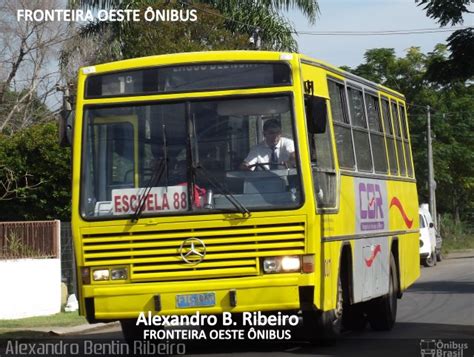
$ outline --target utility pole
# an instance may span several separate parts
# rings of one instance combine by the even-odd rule
[[[428,154],[428,170],[429,190],[430,208],[430,212],[435,226],[438,230],[437,218],[436,201],[436,183],[434,177],[433,155],[432,150],[432,145],[431,124],[430,107],[431,106],[427,105],[427,132]]]
[[[260,33],[261,31],[259,27],[257,27],[253,32],[251,38],[251,42],[254,46],[256,50],[261,50],[261,42],[262,42]]]

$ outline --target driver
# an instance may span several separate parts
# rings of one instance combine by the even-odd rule
[[[282,132],[281,127],[278,121],[274,119],[264,121],[263,130],[264,139],[262,142],[251,148],[250,152],[241,164],[241,169],[253,171],[258,164],[262,164],[266,169],[274,169],[278,168],[278,165],[285,165],[288,167],[293,167],[295,162],[295,152],[293,139],[282,137]]]

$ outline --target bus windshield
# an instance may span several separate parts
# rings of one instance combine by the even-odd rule
[[[294,118],[290,95],[227,98],[195,101],[156,102],[136,105],[88,106],[84,112],[84,125],[81,200],[81,213],[84,218],[123,218],[141,212],[146,216],[169,214],[210,213],[236,210],[235,199],[241,207],[250,210],[292,209],[301,206],[301,187],[297,152],[293,154],[293,160],[286,160],[280,147],[280,160],[274,161],[271,148],[267,145],[263,134],[266,122],[271,121],[279,127],[281,132],[280,142],[291,143],[294,151]],[[258,146],[260,161],[247,167],[241,165]]]

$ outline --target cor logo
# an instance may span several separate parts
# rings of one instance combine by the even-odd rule
[[[385,219],[385,208],[386,204],[385,199],[385,188],[380,183],[367,181],[368,182],[359,182],[357,191],[358,195],[357,200],[359,205],[358,208],[359,229],[362,231],[366,231],[381,230],[386,228]]]

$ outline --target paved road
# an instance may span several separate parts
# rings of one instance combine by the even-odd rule
[[[423,347],[430,346],[437,350],[433,356],[460,357],[474,356],[474,253],[443,261],[434,268],[422,268],[421,277],[404,295],[399,302],[397,324],[391,332],[375,332],[368,328],[362,332],[350,332],[345,334],[332,346],[315,346],[303,341],[301,330],[292,331],[293,339],[289,341],[250,342],[242,341],[232,342],[200,341],[193,343],[185,342],[186,355],[197,356],[228,357],[229,353],[239,356],[292,356],[296,355],[307,356],[381,356],[385,357],[394,356],[400,357],[421,356],[420,345],[421,340],[425,341]],[[93,332],[77,334],[59,338],[62,340],[86,343],[90,340],[101,339],[105,342],[116,341],[123,337],[117,324]],[[5,347],[0,344],[0,355],[7,355]],[[95,355],[107,356],[118,353],[99,353]],[[133,350],[126,355],[133,356]]]
[[[405,292],[403,298],[399,301],[397,323],[391,332],[375,332],[368,328],[362,332],[347,332],[334,346],[313,346],[301,340],[301,331],[293,331],[293,339],[289,342],[267,342],[263,343],[233,342],[215,342],[211,341],[190,343],[186,343],[186,354],[198,356],[209,355],[215,357],[228,356],[229,352],[243,356],[288,356],[292,355],[313,356],[420,356],[420,340],[435,342],[445,356],[456,356],[461,357],[474,355],[474,253],[443,261],[433,268],[421,268],[421,278],[412,287]],[[116,326],[100,334],[96,333],[87,337],[99,337],[116,339],[122,337]],[[462,348],[464,343],[467,343],[467,349]],[[441,349],[440,340],[444,345]]]

